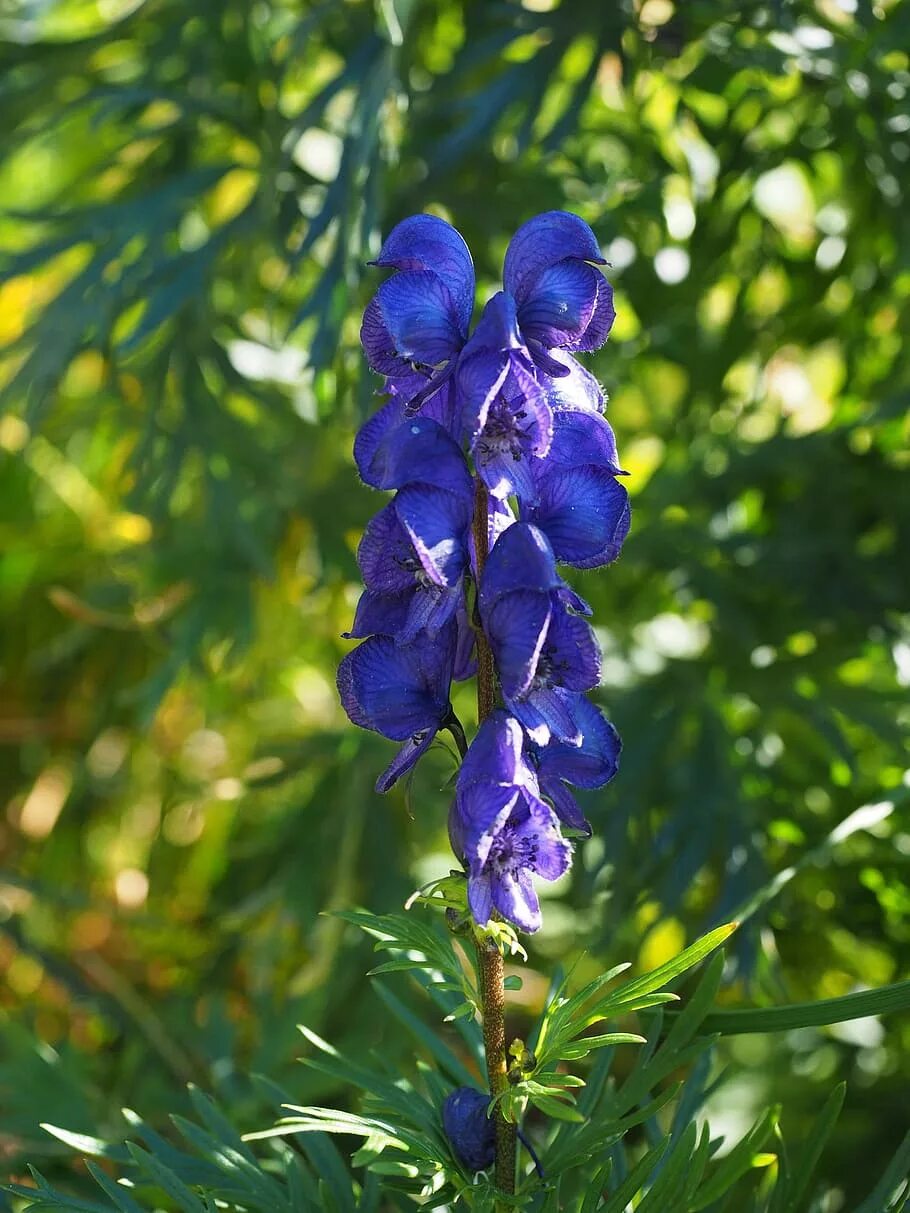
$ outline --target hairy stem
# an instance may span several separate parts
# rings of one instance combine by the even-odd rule
[[[503,957],[498,948],[487,940],[477,945],[481,984],[484,1044],[489,1085],[492,1096],[501,1095],[508,1083],[506,1053],[504,969]],[[495,1182],[499,1189],[511,1195],[515,1190],[516,1149],[517,1145],[516,1126],[504,1118],[498,1102],[494,1115],[496,1141]],[[482,630],[479,626],[476,630],[478,663],[477,686],[478,724],[482,724],[495,707],[495,676],[492,652]],[[478,478],[476,482],[473,528],[478,584],[489,551],[488,530],[488,498],[486,488]]]

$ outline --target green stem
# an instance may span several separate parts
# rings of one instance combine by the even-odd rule
[[[478,941],[477,951],[480,974],[484,1042],[489,1088],[494,1098],[504,1092],[508,1084],[506,1050],[504,964],[500,949],[489,941]],[[516,1153],[517,1143],[516,1126],[503,1117],[501,1102],[497,1102],[494,1117],[496,1150],[495,1159],[495,1183],[500,1190],[511,1195],[515,1190]],[[477,684],[478,723],[482,724],[494,709],[496,693],[495,672],[492,653],[482,628],[476,627],[478,667]],[[478,478],[476,484],[473,529],[478,583],[489,552],[488,531],[488,500],[486,488]],[[507,1205],[497,1203],[497,1209],[508,1209]]]

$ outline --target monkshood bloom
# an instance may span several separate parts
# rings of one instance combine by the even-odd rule
[[[380,286],[364,313],[360,337],[371,368],[389,378],[389,385],[409,411],[416,411],[450,381],[457,356],[465,343],[474,299],[474,271],[470,253],[462,237],[448,223],[431,215],[417,215],[404,220],[393,229],[373,264],[398,271]]]
[[[608,422],[599,413],[582,409],[554,411],[553,437],[546,458],[534,460],[531,466],[532,492],[521,500],[521,516],[546,534],[557,560],[581,568],[605,566],[617,558],[630,527],[631,511],[627,492],[616,477],[626,474],[618,467],[615,438]]]
[[[552,804],[561,821],[570,828],[590,837],[591,827],[567,785],[589,790],[603,787],[614,777],[618,769],[621,742],[617,731],[598,708],[584,697],[578,697],[573,704],[573,714],[582,741],[577,746],[555,741],[541,748],[528,739],[525,748],[527,761],[536,774],[541,794]]]
[[[366,640],[342,660],[337,674],[337,684],[342,704],[353,723],[404,744],[376,784],[377,791],[385,792],[416,763],[451,715],[449,696],[458,640],[456,623],[450,620],[432,639],[425,632],[409,645],[399,645],[393,637],[376,635]]]
[[[530,470],[531,460],[546,457],[552,437],[553,419],[544,389],[535,377],[535,366],[518,330],[515,301],[501,291],[488,302],[480,320],[459,361],[455,392],[461,403],[460,424],[471,450],[477,471],[494,498],[503,499],[511,495],[535,496]]]
[[[490,1096],[470,1087],[460,1087],[451,1092],[444,1101],[442,1107],[443,1127],[456,1156],[465,1168],[472,1172],[484,1170],[493,1164],[495,1157],[495,1135],[494,1122],[488,1114]]]
[[[374,634],[394,635],[400,643],[409,643],[424,629],[432,636],[455,615],[463,599],[462,577],[468,562],[468,539],[473,507],[473,483],[460,448],[438,422],[423,416],[411,419],[362,446],[362,476],[376,488],[399,488],[394,498],[367,526],[357,554],[366,589],[359,603],[350,637],[360,638]]]
[[[580,746],[583,735],[575,715],[579,694],[598,685],[600,674],[600,652],[591,626],[576,612],[591,613],[586,603],[568,587],[556,571],[553,550],[540,528],[518,521],[502,532],[491,552],[481,578],[479,597],[480,615],[495,661],[505,704],[537,744],[546,745],[552,738]]]
[[[539,901],[531,879],[534,874],[553,881],[570,869],[572,847],[561,835],[556,814],[540,797],[537,781],[523,753],[523,732],[519,722],[502,710],[496,710],[481,726],[461,766],[449,819],[449,832],[453,850],[464,863],[468,874],[468,903],[476,922],[485,926],[495,910],[523,930],[534,933],[541,925]]]

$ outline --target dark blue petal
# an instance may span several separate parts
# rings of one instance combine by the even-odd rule
[[[600,348],[607,339],[615,319],[614,297],[612,285],[598,272],[597,277],[597,296],[593,313],[585,330],[568,348],[582,352],[592,351]]]
[[[588,225],[576,215],[563,211],[550,211],[538,215],[527,222],[515,233],[505,255],[503,279],[506,290],[512,294],[520,305],[524,300],[526,283],[546,268],[568,258],[603,264],[604,260],[594,234]]]
[[[510,369],[509,357],[497,351],[482,349],[468,357],[462,356],[456,374],[457,396],[461,406],[460,412],[461,430],[466,437],[473,439],[481,432],[491,404],[505,381]]]
[[[533,523],[545,533],[558,560],[582,568],[592,568],[610,563],[618,556],[630,525],[630,508],[627,491],[609,473],[597,468],[583,467],[572,469],[555,469],[538,478],[538,502],[522,509],[529,522]]]
[[[569,790],[566,784],[557,779],[549,781],[545,784],[541,781],[541,792],[551,801],[560,820],[570,828],[579,831],[587,837],[591,837],[592,831],[590,824],[585,817],[578,802]]]
[[[377,476],[385,471],[388,461],[387,456],[379,459],[374,466],[379,448],[390,434],[412,419],[405,406],[417,389],[417,384],[426,385],[426,377],[419,375],[411,375],[406,379],[397,380],[401,390],[361,426],[354,443],[354,456],[361,478],[368,484],[377,488],[388,487],[377,482]],[[451,432],[453,416],[453,394],[448,391],[440,391],[425,403],[421,411],[421,417],[435,421],[446,431]],[[392,390],[394,381],[390,381],[385,387]]]
[[[571,691],[586,691],[596,686],[600,680],[601,658],[599,646],[592,628],[583,618],[560,609],[554,609],[545,642],[543,656],[551,671],[551,680]]]
[[[511,295],[504,292],[497,292],[486,304],[480,319],[465,349],[466,354],[482,349],[490,351],[518,351],[523,349],[524,345],[519,327],[516,303]]]
[[[452,586],[461,577],[467,562],[466,538],[471,519],[470,502],[463,497],[442,489],[433,488],[425,484],[409,484],[399,491],[392,504],[395,514],[408,537],[425,576],[434,584],[440,586]]]
[[[562,260],[546,268],[524,283],[525,296],[518,313],[522,332],[528,337],[538,341],[546,348],[561,347],[576,348],[584,338],[597,309],[599,290],[598,283],[605,281],[599,271],[581,261]]]
[[[399,778],[413,768],[432,743],[435,738],[437,730],[433,729],[409,738],[400,749],[389,765],[376,781],[375,790],[380,793],[386,793]]]
[[[573,702],[578,693],[565,690],[558,686],[536,688],[524,696],[511,697],[503,693],[507,708],[519,719],[532,740],[538,745],[547,745],[552,738],[573,745],[580,745],[582,738],[581,732],[575,720],[573,710]]]
[[[453,681],[463,681],[476,675],[477,670],[476,647],[476,635],[465,606],[464,596],[460,595],[456,610],[455,622],[456,626],[456,644],[453,673]]]
[[[360,597],[351,630],[343,635],[347,639],[362,639],[372,635],[396,636],[404,626],[408,615],[411,594],[384,594],[366,589]]]
[[[364,480],[375,487],[385,489],[401,488],[408,484],[422,482],[459,494],[469,500],[473,500],[473,483],[461,447],[440,424],[429,417],[421,415],[395,427],[388,426],[383,436],[373,445],[373,433],[364,447],[372,449],[367,462],[360,469]]]
[[[535,844],[532,861],[530,865],[530,869],[546,880],[555,880],[564,875],[571,865],[572,848],[570,843],[562,837],[557,819],[552,810],[541,801],[528,797],[528,801],[530,812],[528,820],[521,826],[519,832],[526,837],[533,838]]]
[[[370,367],[375,371],[384,375],[394,375],[408,372],[410,363],[397,351],[396,342],[386,322],[378,296],[374,296],[365,309],[360,330],[360,339]]]
[[[534,465],[546,476],[553,468],[568,469],[583,465],[602,468],[614,475],[622,474],[618,459],[615,437],[609,422],[599,413],[584,411],[560,411],[555,414],[553,437],[545,466],[540,464]]]
[[[556,571],[553,551],[547,538],[540,529],[525,522],[518,522],[511,525],[501,533],[490,553],[482,576],[480,590],[480,605],[482,613],[488,610],[501,595],[517,590],[531,590],[546,592],[559,588],[563,583]]]
[[[481,926],[486,926],[494,910],[492,880],[490,874],[483,871],[474,871],[469,873],[468,880],[468,904],[475,921]]]
[[[501,709],[496,709],[481,725],[464,759],[458,775],[458,788],[463,789],[473,782],[484,781],[506,784],[524,783],[531,777],[523,755],[523,735],[519,723]]]
[[[617,772],[622,743],[615,728],[589,699],[579,697],[574,710],[575,720],[582,733],[582,745],[575,747],[554,743],[541,750],[535,755],[542,787],[550,787],[555,780],[564,780],[578,787],[589,789],[600,788],[610,781]]]
[[[449,815],[449,834],[454,853],[470,868],[481,867],[486,860],[493,838],[508,819],[522,791],[517,785],[503,784],[487,781],[471,783],[459,789]]]
[[[391,339],[394,353],[404,360],[431,367],[444,363],[460,351],[463,341],[454,302],[447,288],[436,274],[426,271],[406,271],[395,275],[380,286],[374,298],[378,305],[381,325],[377,326],[374,312],[369,309],[370,321],[365,315],[361,334],[365,349],[375,369],[382,370],[372,359],[386,355],[374,345],[374,334],[380,334],[382,326]]]
[[[427,730],[435,731],[449,711],[449,688],[454,650],[454,624],[435,639],[399,647],[391,637],[373,636],[345,656],[338,669],[337,684],[342,704],[353,723],[380,733],[393,740],[403,741]]]
[[[551,621],[552,611],[549,594],[531,590],[517,590],[500,596],[488,611],[482,610],[483,625],[493,653],[504,696],[519,696],[527,692],[534,678]]]
[[[493,1119],[486,1114],[490,1103],[490,1096],[470,1087],[461,1087],[450,1093],[443,1102],[442,1109],[443,1127],[458,1160],[468,1170],[472,1172],[483,1170],[492,1165],[495,1159],[495,1129]]]
[[[383,245],[375,264],[400,270],[428,270],[439,276],[448,288],[455,302],[461,330],[466,333],[472,310],[474,295],[474,270],[469,250],[460,234],[444,220],[432,215],[415,215],[404,220],[393,229]]]
[[[388,504],[368,522],[358,548],[358,561],[365,584],[368,589],[385,594],[400,594],[412,590],[415,585],[415,568],[417,560],[409,535],[400,521],[393,502]]]

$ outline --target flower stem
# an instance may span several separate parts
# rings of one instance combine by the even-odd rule
[[[503,956],[497,946],[487,940],[476,942],[481,981],[481,996],[486,1064],[490,1092],[494,1097],[503,1093],[508,1085],[506,1051],[504,968]],[[497,1102],[494,1114],[495,1136],[495,1183],[501,1191],[512,1195],[515,1190],[516,1151],[517,1147],[516,1126],[503,1117],[501,1102]],[[493,657],[482,627],[476,627],[478,667],[477,684],[478,724],[482,723],[494,709],[496,690]],[[489,551],[488,524],[488,497],[485,485],[478,477],[476,481],[473,528],[478,586]]]

